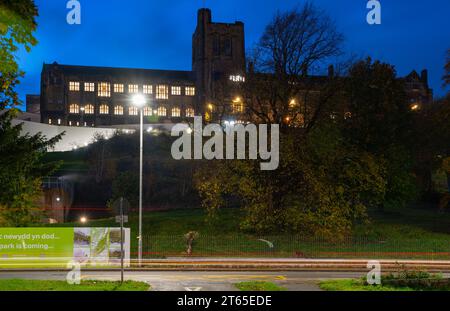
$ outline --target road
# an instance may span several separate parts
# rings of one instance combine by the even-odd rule
[[[232,284],[245,281],[267,281],[276,283],[292,291],[309,291],[320,290],[317,284],[321,280],[328,279],[351,278],[358,278],[366,275],[361,272],[346,272],[314,271],[270,272],[227,272],[213,271],[209,272],[191,271],[125,271],[125,279],[130,280],[143,281],[149,283],[154,291],[172,291],[176,290],[183,291],[191,290],[210,291],[232,291],[237,289]],[[0,279],[11,279],[15,278],[28,279],[65,280],[66,276],[66,272],[53,271],[49,272],[43,271],[24,272],[16,271],[0,271]],[[120,280],[120,272],[116,271],[84,271],[81,279],[113,280]]]

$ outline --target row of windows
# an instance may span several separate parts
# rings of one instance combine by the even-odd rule
[[[69,113],[74,114],[78,114],[81,110],[85,114],[94,114],[94,106],[90,104],[80,108],[80,106],[76,104],[71,104],[69,107]],[[143,116],[150,116],[154,115],[161,116],[167,116],[167,109],[161,106],[156,110],[151,109],[153,108],[147,107],[143,107]],[[103,104],[99,106],[99,114],[109,114],[110,108],[107,104]],[[124,107],[120,105],[116,105],[113,109],[114,115],[124,115]],[[181,109],[177,107],[170,109],[171,117],[181,117]],[[138,108],[131,105],[128,109],[128,115],[134,116],[138,116]],[[194,117],[194,109],[190,108],[186,108],[185,113],[186,117]]]
[[[98,82],[97,95],[100,97],[111,97],[111,84],[107,82]],[[156,93],[156,99],[168,99],[169,93],[169,86],[165,85],[158,85],[155,87]],[[69,84],[69,91],[81,91],[80,82],[71,81]],[[84,92],[95,92],[95,84],[90,82],[84,82]],[[182,86],[171,86],[171,95],[178,96],[182,95]],[[125,84],[113,84],[113,89],[114,93],[124,93],[125,89]],[[135,84],[129,84],[127,89],[129,94],[134,94],[139,92],[139,85]],[[195,96],[195,87],[191,86],[185,86],[185,96]],[[142,89],[144,94],[148,94],[149,95],[153,94],[153,85],[143,85]]]

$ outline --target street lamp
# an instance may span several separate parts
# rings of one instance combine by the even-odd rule
[[[139,222],[138,245],[138,260],[139,266],[141,266],[142,260],[142,189],[143,185],[142,181],[143,171],[143,108],[146,103],[146,99],[143,95],[139,94],[133,97],[132,102],[134,106],[140,110],[140,147],[139,151],[140,155],[139,172]]]

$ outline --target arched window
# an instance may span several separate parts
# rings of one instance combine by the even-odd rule
[[[150,107],[144,107],[143,110],[143,115],[146,116],[151,116],[152,114],[152,108]]]
[[[137,107],[133,106],[130,106],[129,109],[129,115],[132,116],[136,116],[138,115],[138,111]]]
[[[109,106],[105,104],[102,104],[99,108],[100,115],[101,114],[109,114]]]
[[[172,108],[171,112],[171,116],[174,117],[180,117],[181,113],[181,112],[180,108],[176,107],[174,108]]]
[[[188,117],[194,117],[194,115],[195,113],[193,108],[187,108],[185,112],[187,118]]]
[[[75,114],[79,113],[80,109],[79,105],[75,104],[71,104],[69,107],[69,113]]]
[[[123,115],[124,111],[123,106],[117,105],[114,108],[114,115]]]
[[[89,104],[85,106],[85,114],[94,114],[94,106],[90,104]]]
[[[167,110],[166,108],[161,106],[161,107],[158,108],[157,112],[158,116],[166,116],[167,114]]]

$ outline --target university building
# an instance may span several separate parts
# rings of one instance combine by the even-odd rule
[[[187,121],[195,115],[207,115],[214,100],[216,85],[224,83],[245,83],[246,65],[244,26],[243,22],[227,23],[212,22],[211,10],[207,9],[199,9],[197,19],[197,25],[192,38],[192,71],[180,71],[99,67],[65,65],[56,63],[43,65],[41,77],[41,95],[27,95],[27,112],[40,112],[41,123],[56,125],[88,127],[109,127],[117,125],[135,124],[139,123],[139,110],[132,105],[132,97],[139,93],[147,98],[147,106],[143,108],[144,119],[146,123],[156,123],[160,124]],[[425,70],[419,76],[415,71],[406,77],[407,92],[414,108],[432,101],[432,92],[428,86],[428,78]],[[243,111],[244,104],[238,94],[226,94],[230,104],[230,112],[237,115]]]

